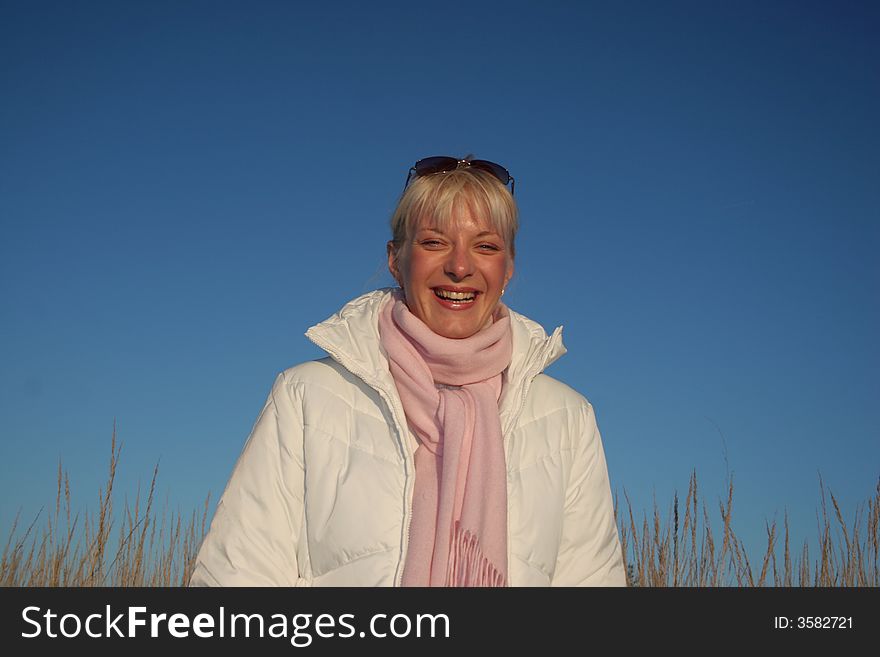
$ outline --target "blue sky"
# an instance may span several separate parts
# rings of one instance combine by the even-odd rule
[[[183,512],[219,495],[277,371],[323,354],[302,333],[358,294],[393,283],[384,266],[388,220],[411,164],[422,156],[471,153],[506,165],[516,178],[521,217],[515,278],[504,301],[550,329],[562,323],[569,353],[548,371],[585,394],[596,407],[614,490],[627,491],[639,514],[656,500],[664,510],[695,468],[714,520],[729,470],[735,481],[734,529],[755,553],[762,547],[765,521],[790,513],[794,541],[815,538],[820,472],[849,517],[874,490],[880,473],[880,263],[880,68],[880,12],[874,3],[846,2],[523,2],[369,3],[229,2],[6,2],[0,8],[0,525],[53,504],[58,459],[69,470],[77,502],[92,503],[104,479],[114,418],[124,445],[118,483],[131,494],[160,462],[160,493]]]

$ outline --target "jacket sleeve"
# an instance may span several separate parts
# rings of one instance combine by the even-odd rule
[[[303,511],[302,404],[296,402],[283,374],[279,374],[244,447],[218,505],[208,533],[201,546],[190,582],[190,586],[295,586],[298,580],[297,543],[300,538]]]
[[[561,541],[551,586],[625,586],[626,582],[622,552],[620,547],[606,463],[600,435],[592,406],[585,400],[579,416],[580,429],[576,432],[572,468],[567,488]]]

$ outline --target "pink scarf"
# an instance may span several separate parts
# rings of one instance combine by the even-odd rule
[[[379,323],[380,337],[409,424],[421,442],[415,453],[415,487],[408,553],[403,575],[403,586],[507,586],[507,500],[506,467],[498,408],[502,384],[502,371],[509,365],[512,353],[510,322],[506,307],[500,304],[492,324],[467,339],[449,339],[436,334],[409,311],[399,291],[380,311]]]

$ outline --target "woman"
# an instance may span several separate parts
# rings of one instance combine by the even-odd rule
[[[591,404],[571,388],[540,372],[564,353],[560,327],[549,338],[539,325],[507,308],[500,300],[514,270],[514,238],[518,226],[512,179],[502,166],[482,160],[437,157],[421,160],[412,168],[392,222],[393,239],[387,244],[388,268],[401,288],[374,291],[356,299],[305,334],[330,356],[280,373],[234,470],[199,553],[191,582],[196,585],[372,586],[540,586],[625,585],[625,578],[602,445]]]

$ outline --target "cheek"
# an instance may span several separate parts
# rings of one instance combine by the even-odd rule
[[[511,270],[507,263],[500,263],[499,265],[493,268],[491,275],[491,280],[494,286],[498,287],[498,292],[500,292],[505,286],[510,274]]]
[[[398,253],[395,260],[396,269],[397,271],[396,278],[399,284],[404,285],[409,275],[409,270],[410,264],[408,254],[402,249]]]
[[[413,285],[424,282],[428,278],[432,270],[432,266],[429,258],[422,254],[415,253],[404,259],[401,273],[405,281],[409,281]]]

